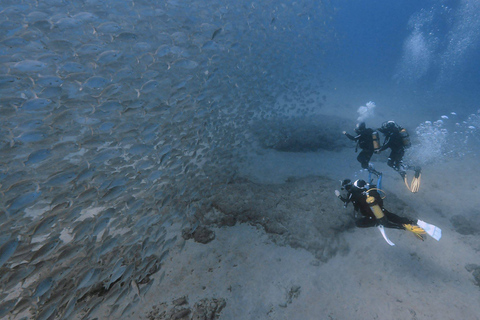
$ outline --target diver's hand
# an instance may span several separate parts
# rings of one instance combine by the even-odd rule
[[[347,132],[346,131],[342,131],[342,134],[346,135]]]
[[[335,195],[338,197],[340,197],[340,191],[339,190],[335,190]]]

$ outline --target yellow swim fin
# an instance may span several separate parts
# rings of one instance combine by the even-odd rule
[[[415,174],[413,179],[412,180],[411,184],[412,192],[418,192],[419,188],[420,188],[421,176],[421,171],[420,167],[416,167],[415,170]]]
[[[404,175],[403,176],[404,181],[407,188],[413,193],[415,193],[419,191],[421,179],[421,171],[420,167],[416,167],[415,170],[415,174],[413,179],[412,180],[410,186],[408,183],[406,174]]]
[[[405,229],[411,232],[416,236],[423,241],[424,239],[424,237],[422,236],[427,234],[425,230],[418,226],[410,224],[405,224],[403,225]]]

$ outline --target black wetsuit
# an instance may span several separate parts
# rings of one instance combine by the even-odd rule
[[[378,152],[383,151],[389,148],[392,149],[388,159],[387,165],[391,167],[397,171],[403,172],[402,163],[403,157],[405,153],[405,148],[402,136],[401,136],[399,128],[395,128],[397,127],[388,130],[382,129],[377,130],[385,134],[385,140],[383,145]]]
[[[368,195],[373,196],[376,202],[380,207],[385,216],[382,219],[378,220],[366,200],[367,198],[367,189],[362,189],[351,186],[348,190],[347,198],[341,196],[339,197],[344,203],[345,208],[352,201],[356,213],[360,213],[361,217],[357,218],[355,222],[357,227],[363,228],[376,226],[380,224],[387,228],[404,229],[406,228],[402,224],[415,224],[415,222],[407,218],[404,218],[390,212],[383,207],[383,200],[380,195],[375,189],[375,185],[370,185],[369,188]]]
[[[374,131],[370,128],[366,128],[361,131],[357,136],[353,136],[345,132],[345,134],[349,139],[358,143],[358,145],[362,150],[357,157],[357,159],[360,163],[363,169],[368,169],[370,160],[374,152],[373,139],[372,135]]]

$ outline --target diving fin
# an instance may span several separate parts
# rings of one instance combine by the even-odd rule
[[[423,235],[427,234],[426,233],[426,231],[422,228],[416,225],[409,224],[405,224],[403,225],[405,229],[411,232],[416,236],[423,241],[424,241]]]
[[[419,191],[421,179],[421,168],[419,167],[415,167],[415,174],[412,180],[410,185],[408,184],[407,179],[406,173],[403,170],[403,175],[401,172],[402,177],[404,180],[406,187],[413,193],[415,193]]]
[[[412,178],[411,187],[413,193],[418,192],[419,188],[420,188],[421,176],[421,168],[419,167],[415,167],[415,172],[413,180]]]
[[[420,185],[420,175],[419,178],[413,178],[411,184],[411,192],[415,193],[418,192]]]
[[[395,246],[395,244],[391,241],[390,241],[386,235],[384,228],[384,226],[383,225],[379,225],[377,226],[381,233],[383,237],[390,246]]]
[[[435,226],[436,225],[429,224],[421,220],[418,220],[417,223],[418,226],[424,229],[426,233],[436,240],[439,241],[442,235],[442,233],[441,229]]]
[[[408,190],[412,192],[413,192],[411,188],[408,183],[406,174],[403,174],[402,176],[405,184]]]

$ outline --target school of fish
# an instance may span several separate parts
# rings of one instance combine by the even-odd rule
[[[152,285],[151,276],[162,271],[162,263],[178,236],[168,232],[173,224],[195,225],[195,211],[206,197],[234,177],[245,146],[252,142],[249,126],[253,120],[286,111],[272,109],[276,96],[287,90],[295,92],[300,83],[318,76],[322,45],[328,33],[324,5],[320,1],[168,0],[115,1],[111,0],[1,0],[0,8],[0,318],[69,319],[86,318],[100,306],[107,306],[117,319],[141,299]],[[297,100],[304,99],[313,88],[304,88]],[[126,301],[132,292],[136,293],[134,301]]]

